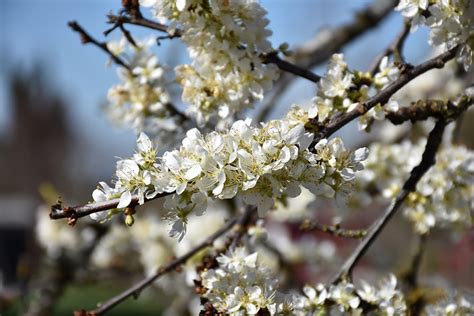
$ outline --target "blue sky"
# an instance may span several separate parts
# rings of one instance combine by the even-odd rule
[[[46,66],[53,84],[70,100],[69,111],[76,130],[81,137],[83,143],[104,155],[104,160],[114,160],[116,156],[125,156],[133,151],[135,137],[132,131],[112,127],[100,110],[99,105],[104,102],[108,88],[117,81],[114,67],[106,68],[107,57],[95,47],[81,45],[77,36],[67,26],[68,20],[78,20],[91,34],[100,39],[104,39],[102,33],[107,27],[105,15],[110,11],[116,12],[121,4],[118,0],[0,0],[0,136],[4,134],[11,122],[8,107],[8,97],[5,87],[5,73],[18,69],[27,69],[38,60]],[[371,2],[363,0],[263,0],[262,4],[268,10],[273,32],[272,41],[276,46],[285,41],[292,45],[297,45],[312,37],[321,27],[337,25],[352,18],[354,12]],[[380,29],[368,33],[345,50],[350,68],[362,68],[367,66],[372,58],[382,51],[400,29],[402,20],[398,13],[393,13]],[[407,44],[407,54],[410,60],[415,62],[423,58],[428,49],[426,42],[426,32],[420,31],[411,36]],[[279,104],[287,105],[309,99],[314,93],[314,84],[300,80]],[[165,62],[170,59],[170,48],[185,58],[186,53],[179,41],[175,40],[156,49],[161,60]],[[130,27],[137,37],[151,34],[148,30]],[[324,68],[316,70],[323,73]]]

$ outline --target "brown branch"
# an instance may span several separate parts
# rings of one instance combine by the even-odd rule
[[[181,37],[182,32],[178,29],[175,29],[174,32],[169,32],[168,26],[143,17],[128,16],[122,15],[118,16],[113,14],[108,14],[108,23],[114,25],[111,30],[115,28],[120,25],[129,24],[144,27],[155,30],[161,32],[166,33],[170,39]]]
[[[415,122],[425,120],[432,117],[433,118],[450,120],[456,118],[474,103],[474,98],[463,96],[456,104],[450,101],[434,100],[419,100],[413,103],[408,107],[403,107],[396,111],[391,111],[386,113],[386,117],[392,124],[398,125],[408,121]]]
[[[69,21],[68,24],[70,28],[74,31],[79,33],[81,40],[82,44],[92,44],[104,51],[108,55],[109,55],[114,62],[119,65],[125,68],[130,72],[132,71],[131,67],[126,62],[116,55],[111,52],[108,48],[106,42],[100,42],[91,36],[75,21]]]
[[[180,257],[175,259],[164,267],[158,269],[156,273],[144,279],[118,295],[110,299],[104,303],[98,308],[92,311],[79,310],[75,312],[75,315],[86,316],[94,316],[103,315],[117,305],[121,303],[130,297],[137,297],[142,291],[153,283],[159,278],[165,274],[174,271],[203,249],[211,246],[215,240],[229,231],[237,224],[241,221],[243,217],[248,216],[249,212],[245,212],[240,219],[234,219],[229,221],[220,229],[211,235],[204,241]]]
[[[135,47],[137,47],[136,41],[134,39],[130,32],[121,24],[119,27],[125,37],[129,43]]]
[[[415,251],[410,264],[407,270],[402,274],[401,278],[405,281],[407,285],[407,289],[405,290],[407,298],[407,305],[408,309],[413,316],[420,315],[426,304],[425,296],[420,293],[418,286],[418,278],[421,265],[426,244],[427,235],[425,234],[423,235],[418,235],[418,240]]]
[[[351,238],[360,239],[364,237],[367,233],[367,231],[362,229],[360,230],[344,229],[338,226],[334,226],[326,225],[315,222],[309,220],[305,220],[300,226],[300,229],[307,231],[312,231],[314,230],[330,234],[331,235],[344,238]]]
[[[394,7],[398,4],[398,0],[375,0],[368,7],[361,11],[356,13],[354,19],[346,24],[328,29],[321,30],[314,38],[295,50],[295,54],[292,57],[296,65],[303,69],[310,69],[320,64],[330,58],[332,54],[339,52],[344,46],[356,40],[363,34],[374,28],[386,17],[392,12]],[[267,100],[261,105],[262,111],[255,116],[263,120],[274,106],[275,102],[283,95],[296,78],[283,73],[274,85],[273,94],[267,96]]]
[[[247,230],[248,226],[252,221],[253,217],[257,212],[257,208],[254,206],[247,206],[244,211],[244,212],[236,224],[235,233],[229,246],[229,250],[234,250],[237,246]]]
[[[423,254],[425,248],[427,235],[426,234],[422,235],[418,235],[418,242],[412,259],[408,269],[403,275],[403,279],[407,282],[411,289],[417,288],[418,282],[418,276],[422,260]]]
[[[320,76],[304,68],[302,68],[297,65],[293,64],[278,57],[277,53],[276,52],[268,54],[262,56],[264,63],[272,63],[278,66],[279,69],[286,72],[291,73],[295,75],[306,79],[315,83],[319,82],[321,78]]]
[[[435,157],[442,140],[443,133],[447,124],[446,120],[438,120],[435,126],[429,136],[427,142],[420,164],[413,168],[407,181],[405,182],[401,191],[391,205],[385,212],[369,229],[367,234],[343,265],[339,271],[333,279],[333,283],[337,283],[343,279],[349,278],[352,271],[355,266],[370,247],[376,239],[385,226],[401,206],[409,194],[415,190],[418,182],[421,178],[435,163]]]
[[[384,57],[389,56],[393,54],[395,61],[401,63],[405,63],[405,60],[403,56],[403,47],[406,40],[409,34],[410,30],[411,24],[409,20],[405,20],[401,31],[388,47],[387,47],[383,53],[378,56],[369,68],[369,72],[373,75],[377,72],[381,62]]]
[[[410,69],[406,69],[402,73],[399,78],[390,84],[374,96],[365,102],[360,104],[352,111],[341,114],[342,113],[337,113],[326,122],[322,124],[322,128],[315,135],[311,148],[315,146],[321,139],[329,137],[335,132],[356,118],[362,115],[375,106],[379,104],[385,104],[390,98],[393,95],[412,80],[424,73],[432,69],[439,68],[443,68],[447,62],[455,57],[458,47],[455,47],[417,66]],[[318,127],[319,123],[313,119],[310,125]]]
[[[68,218],[70,222],[75,222],[79,218],[84,217],[91,214],[116,208],[120,201],[120,198],[119,198],[109,200],[100,202],[89,203],[84,205],[72,207],[68,206],[64,207],[59,203],[55,205],[51,206],[51,211],[49,215],[51,219],[55,219]],[[146,202],[163,197],[173,193],[161,193],[163,194],[158,194],[154,197],[150,199],[145,199]],[[138,195],[133,195],[131,204],[133,208],[135,206],[138,204],[139,199]]]

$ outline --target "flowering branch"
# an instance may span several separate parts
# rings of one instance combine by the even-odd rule
[[[94,45],[102,50],[108,55],[109,55],[114,62],[128,70],[129,72],[133,72],[131,68],[126,62],[116,55],[110,51],[108,47],[106,42],[100,42],[91,36],[75,21],[69,21],[68,24],[70,28],[74,31],[79,33],[81,38],[81,42],[84,44],[88,44],[90,43]]]
[[[244,230],[242,229],[247,223],[252,214],[255,213],[255,208],[248,207],[240,217],[229,221],[220,229],[211,235],[204,241],[180,257],[175,259],[166,266],[161,268],[154,274],[144,279],[118,295],[110,299],[95,310],[91,311],[80,310],[76,312],[76,315],[81,316],[93,316],[103,315],[114,307],[132,296],[137,297],[141,292],[141,291],[149,286],[159,278],[164,275],[175,270],[186,262],[202,250],[208,247],[212,246],[213,242],[220,237],[230,231],[234,226],[237,230],[232,238],[232,244],[241,238]]]
[[[352,271],[355,266],[373,243],[388,222],[402,205],[409,194],[415,190],[418,182],[422,177],[435,163],[435,157],[442,140],[442,136],[447,123],[446,121],[441,119],[436,124],[429,136],[427,142],[420,164],[412,170],[409,178],[404,184],[402,189],[395,200],[380,218],[372,225],[367,234],[357,247],[349,258],[345,261],[340,270],[333,279],[333,283],[336,283],[344,279],[349,278]]]
[[[324,124],[316,134],[311,146],[312,147],[318,143],[322,139],[328,137],[354,119],[364,114],[369,110],[379,104],[385,104],[390,98],[393,95],[412,80],[424,73],[432,69],[439,68],[443,68],[446,63],[455,57],[458,48],[457,46],[449,50],[412,68],[408,68],[401,74],[399,78],[390,84],[374,96],[365,102],[360,104],[353,110],[342,114],[338,113],[331,118],[328,122]],[[317,126],[318,125],[317,121],[313,119],[310,123]]]
[[[321,30],[314,38],[295,50],[295,54],[291,57],[301,69],[310,69],[325,61],[333,54],[340,51],[347,44],[354,41],[366,32],[377,26],[386,17],[392,12],[398,1],[396,0],[375,0],[372,4],[362,11],[357,12],[354,19],[348,23],[337,27]],[[273,92],[261,106],[261,111],[256,115],[258,121],[262,121],[274,107],[275,102],[284,94],[295,78],[282,73],[279,79],[275,82]]]
[[[181,37],[182,31],[178,29],[174,29],[171,33],[168,26],[142,17],[126,16],[117,16],[109,13],[108,18],[108,22],[119,26],[125,24],[130,24],[144,27],[166,33],[167,34],[166,38],[171,39]],[[309,80],[316,83],[320,80],[320,76],[317,75],[303,67],[301,67],[279,58],[276,52],[274,53],[262,55],[262,58],[265,63],[271,63],[277,65],[280,70],[284,71]],[[112,30],[108,30],[107,34]]]
[[[337,114],[331,118],[328,122],[321,127],[318,133],[317,132],[310,148],[313,148],[322,139],[328,137],[354,119],[365,113],[371,108],[377,105],[386,103],[391,96],[409,82],[418,76],[434,68],[442,68],[444,64],[455,56],[457,48],[454,48],[411,69],[407,69],[399,78],[366,102],[360,104],[352,111],[342,114]],[[74,207],[67,207],[63,208],[57,205],[53,206],[50,216],[52,219],[69,218],[71,223],[75,223],[75,219],[94,213],[114,208],[118,205],[120,199],[115,199],[104,202],[93,203],[82,206]],[[170,194],[168,193],[158,195],[153,199]],[[138,197],[134,196],[133,201],[138,201]]]

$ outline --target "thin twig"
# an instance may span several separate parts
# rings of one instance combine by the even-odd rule
[[[359,230],[345,229],[338,226],[333,226],[321,224],[310,220],[306,220],[301,224],[300,228],[305,231],[310,231],[315,230],[330,234],[334,236],[346,238],[351,238],[360,239],[364,237],[367,233],[367,231],[362,229]]]
[[[79,311],[79,315],[95,316],[102,315],[114,307],[130,297],[138,297],[142,290],[148,287],[160,277],[167,273],[172,272],[182,265],[199,252],[204,249],[211,246],[215,240],[231,230],[241,219],[236,218],[227,222],[223,227],[211,235],[204,241],[180,257],[175,259],[164,267],[158,269],[156,273],[144,279],[123,292],[100,305],[100,307],[92,311]],[[246,212],[242,217],[248,213]]]
[[[119,16],[112,14],[108,14],[108,23],[114,25],[113,28],[115,28],[120,25],[128,24],[145,27],[151,29],[161,32],[166,33],[170,39],[181,37],[182,31],[176,28],[173,32],[170,32],[168,26],[143,17],[137,17],[121,15]]]
[[[320,81],[321,77],[313,72],[284,60],[278,57],[277,53],[270,53],[272,54],[267,54],[262,57],[265,63],[272,63],[278,66],[279,69],[286,72],[291,73],[295,75],[306,79],[315,83],[317,83]]]
[[[410,315],[415,316],[420,315],[426,304],[425,296],[420,294],[418,283],[418,279],[427,238],[427,233],[422,235],[418,235],[418,240],[415,252],[413,256],[410,264],[407,271],[403,273],[402,278],[407,283],[407,288],[405,291],[408,298],[407,302],[407,306]]]
[[[131,34],[123,25],[124,24],[120,24],[119,27],[122,32],[129,43],[135,47],[137,47],[136,41],[134,40],[132,35]]]
[[[91,214],[112,209],[116,208],[120,201],[120,197],[115,199],[107,200],[108,201],[95,202],[79,206],[71,207],[70,206],[64,207],[59,203],[51,207],[50,218],[53,219],[59,219],[63,218],[76,219],[84,217]],[[173,193],[161,193],[163,194],[158,194],[154,197],[149,199],[145,199],[146,202],[156,199],[160,198]],[[139,200],[139,196],[135,194],[132,198],[131,205],[136,206]]]
[[[131,67],[123,60],[118,56],[112,53],[107,46],[107,42],[100,42],[91,36],[75,21],[70,21],[68,24],[71,29],[80,34],[82,44],[92,44],[104,51],[108,55],[109,55],[114,62],[119,65],[125,68],[130,72],[132,71]]]
[[[311,149],[322,139],[330,136],[335,132],[356,118],[364,114],[369,110],[379,104],[385,104],[390,98],[394,94],[412,80],[424,73],[432,69],[439,68],[443,68],[446,63],[455,57],[458,47],[455,47],[411,69],[406,69],[406,71],[401,74],[399,78],[390,84],[374,96],[365,102],[361,103],[353,110],[342,114],[338,113],[331,118],[325,123],[318,133],[315,134],[315,137],[311,145]],[[316,121],[313,125],[318,125]]]
[[[235,231],[235,235],[233,236],[231,244],[229,246],[229,250],[233,250],[237,247],[245,233],[247,227],[252,220],[253,215],[255,215],[257,211],[257,208],[253,206],[247,206],[244,211],[244,212],[236,224]]]
[[[412,170],[409,178],[404,184],[402,189],[395,200],[385,212],[370,228],[367,234],[343,265],[339,271],[333,279],[332,283],[336,283],[344,279],[350,277],[352,270],[376,239],[385,226],[401,206],[409,194],[415,190],[418,182],[422,177],[435,163],[435,157],[442,140],[443,133],[447,124],[445,120],[438,120],[435,125],[428,138],[427,142],[420,164]]]
[[[403,27],[401,31],[388,47],[386,48],[384,52],[377,57],[369,68],[368,72],[373,75],[377,72],[381,62],[385,56],[389,56],[393,54],[395,61],[401,63],[405,63],[405,60],[403,56],[403,48],[405,41],[408,36],[410,30],[411,24],[409,20],[404,20]]]
[[[408,284],[411,289],[417,288],[418,282],[418,277],[424,251],[427,237],[427,234],[418,235],[418,240],[415,252],[412,259],[409,267],[407,271],[404,275],[403,278]]]

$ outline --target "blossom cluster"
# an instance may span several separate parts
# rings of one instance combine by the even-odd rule
[[[458,294],[456,295],[452,296],[435,305],[431,305],[427,307],[427,314],[435,316],[466,316],[474,314],[474,305],[470,302],[464,297]]]
[[[198,123],[203,124],[213,117],[227,118],[234,113],[251,105],[252,101],[262,99],[265,91],[271,88],[273,82],[278,76],[278,70],[276,66],[271,64],[264,64],[261,55],[272,51],[272,46],[268,39],[272,32],[267,27],[269,21],[266,17],[266,12],[257,1],[224,0],[210,1],[184,0],[180,1],[168,0],[164,1],[150,0],[142,0],[141,5],[146,6],[153,6],[154,14],[159,18],[164,18],[172,22],[169,31],[172,35],[179,26],[182,41],[186,44],[193,63],[189,65],[181,65],[176,68],[177,79],[183,88],[182,100],[190,104],[189,112],[197,119]]]
[[[257,253],[248,254],[245,248],[238,248],[234,251],[221,255],[217,259],[219,266],[200,273],[201,283],[207,290],[203,295],[218,312],[228,315],[255,315],[261,311],[265,311],[272,315],[313,315],[326,314],[331,315],[341,314],[362,315],[365,310],[363,305],[375,315],[405,315],[406,305],[404,295],[396,288],[398,280],[392,275],[381,281],[379,287],[374,287],[363,281],[360,289],[356,288],[352,283],[344,282],[328,286],[320,284],[315,287],[307,286],[303,288],[304,295],[296,294],[285,294],[278,291],[278,282],[267,268],[259,262]]]
[[[263,215],[274,206],[275,200],[286,196],[293,197],[300,195],[302,185],[318,196],[343,198],[349,191],[355,177],[355,173],[363,169],[362,161],[368,156],[368,148],[361,148],[354,151],[347,150],[340,138],[322,139],[310,152],[309,147],[313,137],[311,133],[306,132],[304,124],[295,117],[300,109],[294,108],[285,119],[262,123],[260,127],[253,127],[250,120],[236,121],[229,130],[222,132],[212,132],[203,136],[197,129],[189,129],[179,149],[165,152],[162,157],[157,158],[156,149],[146,134],[141,134],[137,141],[138,151],[132,158],[118,161],[114,188],[101,181],[101,187],[93,192],[94,201],[101,201],[121,197],[117,208],[124,208],[130,205],[133,194],[138,194],[139,204],[143,204],[146,198],[152,198],[158,194],[165,192],[174,194],[167,196],[164,206],[169,212],[167,218],[172,224],[171,235],[182,238],[186,230],[186,223],[189,213],[200,214],[205,210],[208,198],[219,199],[231,199],[238,195],[246,204],[257,206],[259,214]],[[107,216],[106,212],[93,214],[96,219],[103,219]]]
[[[396,9],[402,12],[403,16],[410,18],[414,29],[419,25],[427,25],[431,30],[429,43],[435,46],[445,45],[449,49],[459,45],[460,49],[458,55],[458,60],[463,64],[466,71],[472,65],[474,53],[474,5],[472,1],[468,0],[400,0],[399,4]]]
[[[352,111],[356,105],[367,100],[376,93],[398,78],[400,71],[393,63],[389,61],[388,57],[384,57],[379,66],[378,72],[374,75],[357,71],[350,71],[346,62],[342,54],[334,54],[330,60],[326,73],[318,84],[318,91],[316,96],[312,101],[312,105],[308,112],[308,117],[319,122],[323,122],[336,113]],[[359,119],[359,128],[364,130],[368,128],[372,120],[384,120],[385,114],[382,103],[372,108],[364,115]],[[398,106],[397,102],[393,101],[389,101],[385,107],[388,110],[396,110]]]
[[[262,309],[273,309],[269,306],[274,305],[277,280],[271,277],[271,273],[268,269],[257,264],[258,253],[247,254],[245,248],[238,248],[227,254],[220,255],[217,259],[219,266],[218,268],[205,271],[201,274],[202,285],[208,290],[204,295],[218,312],[228,315],[255,315]]]
[[[436,157],[436,163],[422,178],[418,183],[415,191],[408,196],[404,208],[404,215],[413,223],[415,231],[420,234],[425,234],[435,227],[468,228],[472,227],[474,192],[474,153],[462,146],[446,146],[440,149]],[[370,146],[370,154],[365,163],[365,168],[358,177],[356,187],[360,193],[356,195],[359,200],[371,201],[368,191],[381,193],[382,198],[389,200],[395,197],[401,189],[410,171],[418,164],[424,148],[424,142],[413,143],[406,141],[400,144],[388,145],[376,143]],[[384,164],[379,163],[384,160]]]
[[[320,284],[315,287],[305,286],[303,290],[305,296],[300,298],[296,305],[298,309],[305,313],[294,313],[297,315],[317,315],[321,314],[336,315],[342,314],[359,315],[406,315],[406,303],[405,298],[401,291],[397,289],[397,280],[394,275],[390,275],[386,278],[381,280],[378,287],[373,286],[362,280],[360,289],[353,284],[345,281],[333,285],[327,286]]]
[[[130,69],[119,66],[118,73],[121,83],[111,87],[108,92],[108,103],[105,107],[106,112],[113,122],[119,125],[132,127],[137,133],[144,132],[158,137],[162,140],[168,140],[170,135],[178,131],[178,117],[169,109],[170,96],[167,87],[168,83],[165,78],[165,70],[157,58],[149,49],[156,42],[151,38],[144,41],[136,41],[136,46],[130,44],[124,37],[119,41],[111,41],[106,45],[112,53],[126,61]]]

